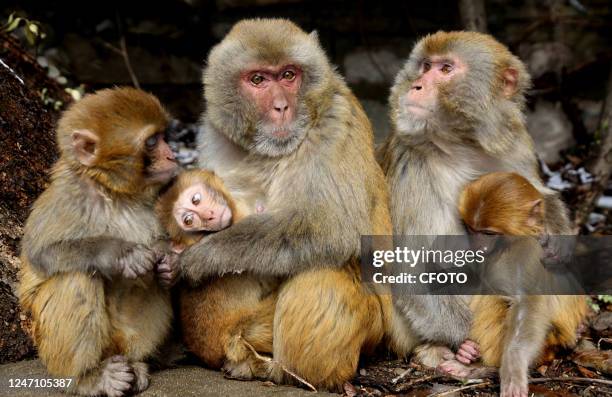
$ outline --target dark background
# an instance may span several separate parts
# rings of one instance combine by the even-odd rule
[[[417,39],[425,34],[439,30],[462,29],[462,24],[457,1],[428,0],[424,1],[350,1],[206,0],[146,2],[134,1],[112,2],[22,1],[4,0],[0,6],[0,22],[13,13],[39,22],[46,37],[37,47],[37,54],[44,57],[68,80],[68,86],[83,84],[87,91],[112,85],[133,84],[123,58],[117,50],[123,37],[136,78],[142,87],[158,94],[178,119],[195,122],[202,109],[200,79],[201,68],[211,46],[218,42],[236,21],[248,17],[288,17],[307,30],[317,30],[325,49],[363,103],[380,136],[387,134],[386,98],[394,76]],[[589,139],[580,135],[593,132],[604,92],[612,50],[612,8],[610,0],[554,1],[519,0],[511,1],[485,0],[488,31],[527,61],[536,82],[530,104],[535,110],[538,100],[545,99],[542,113],[551,113],[564,137],[582,141]],[[560,106],[567,118],[554,110]],[[558,158],[552,153],[547,160]]]

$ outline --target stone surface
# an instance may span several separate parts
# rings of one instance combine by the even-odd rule
[[[559,152],[575,144],[572,132],[572,125],[559,105],[544,100],[540,100],[536,103],[535,110],[527,115],[527,126],[528,130],[535,142],[536,150],[543,161],[550,164],[557,162],[560,158]]]
[[[219,372],[193,366],[187,366],[155,372],[152,376],[150,387],[138,396],[150,397],[199,396],[203,397],[236,396],[260,397],[267,396],[290,397],[299,397],[315,396],[327,397],[338,396],[337,394],[323,393],[316,394],[300,388],[288,386],[279,386],[257,381],[240,381],[227,379]],[[67,396],[56,389],[18,388],[10,388],[9,380],[28,378],[40,379],[47,378],[45,369],[38,360],[31,360],[0,366],[0,394],[4,397],[59,397]]]

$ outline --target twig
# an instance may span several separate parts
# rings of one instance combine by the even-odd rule
[[[406,391],[410,389],[414,386],[418,384],[424,383],[435,379],[441,378],[444,376],[437,374],[433,374],[435,375],[430,375],[415,379],[407,383],[398,385],[399,386],[395,387],[393,391],[397,393],[397,392],[401,392]]]
[[[311,384],[293,372],[289,370],[283,365],[269,357],[263,356],[258,353],[250,343],[240,336],[239,337],[247,347],[254,354],[255,358],[268,363],[274,363],[279,365],[282,370],[312,390],[312,391],[317,392],[317,389]]]
[[[460,387],[445,391],[436,393],[429,394],[428,397],[440,397],[454,394],[454,393],[465,390],[478,388],[483,387],[490,385],[492,385],[490,381],[480,383],[472,384]]]
[[[398,376],[392,379],[391,382],[392,384],[396,384],[398,381],[402,379],[411,372],[413,371],[413,368],[409,368],[403,372]]]
[[[126,41],[124,36],[121,21],[118,13],[116,17],[118,33],[119,33],[120,37],[119,41],[121,54],[123,58],[125,65],[135,88],[140,89],[140,85],[138,80],[133,70],[127,49]]]
[[[592,378],[578,377],[552,377],[548,378],[538,378],[530,379],[528,383],[543,383],[551,381],[572,382],[598,383],[607,385],[612,386],[612,381],[603,379]]]

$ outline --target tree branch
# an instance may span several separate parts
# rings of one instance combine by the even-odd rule
[[[594,177],[594,181],[591,186],[591,189],[586,193],[584,201],[576,209],[575,221],[577,225],[584,225],[588,220],[589,215],[593,210],[598,199],[605,189],[611,174],[612,168],[612,66],[610,70],[607,85],[607,92],[603,107],[598,129],[595,135],[599,137],[599,145],[597,149],[596,155],[591,165],[587,167]]]

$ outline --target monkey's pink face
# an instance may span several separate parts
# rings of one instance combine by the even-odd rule
[[[426,121],[436,113],[439,104],[441,87],[459,78],[464,75],[467,69],[466,64],[457,57],[452,55],[442,56],[437,55],[423,59],[420,65],[418,78],[412,82],[407,91],[404,95],[400,97],[400,112],[410,119]]]
[[[302,71],[299,67],[290,64],[281,66],[274,66],[264,65],[249,69],[241,74],[240,81],[241,92],[254,104],[258,114],[254,144],[256,149],[265,154],[275,156],[289,153],[295,149],[303,137],[304,129],[304,117],[300,116],[298,93],[302,83]]]
[[[232,212],[221,195],[214,192],[209,189],[202,184],[196,184],[184,190],[179,196],[174,206],[173,213],[176,221],[182,230],[190,232],[203,231],[218,231],[230,226],[232,218]]]

